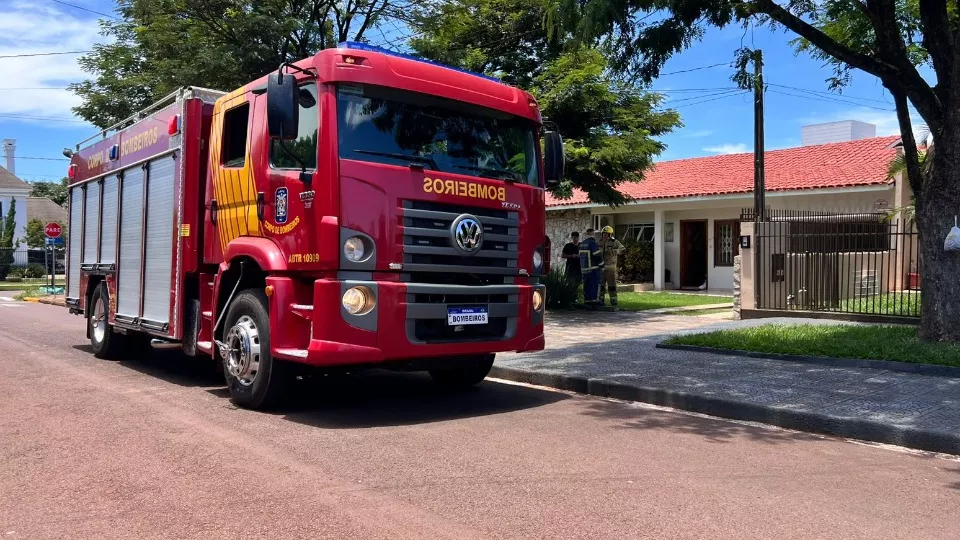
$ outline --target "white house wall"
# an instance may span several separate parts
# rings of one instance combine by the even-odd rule
[[[700,197],[695,199],[645,201],[641,203],[625,205],[617,208],[601,207],[559,211],[552,210],[547,212],[547,228],[553,242],[555,253],[559,254],[559,250],[571,230],[583,230],[592,225],[591,215],[606,215],[613,218],[614,225],[623,225],[645,223],[655,223],[656,211],[663,211],[665,225],[673,223],[673,242],[664,241],[664,268],[670,272],[670,283],[664,283],[667,288],[678,286],[680,278],[680,220],[707,220],[708,285],[712,289],[733,289],[733,267],[714,266],[714,221],[738,219],[742,209],[753,207],[752,194],[732,196]],[[820,211],[838,213],[871,212],[882,206],[892,207],[896,205],[894,186],[878,186],[869,188],[829,190],[820,190],[805,192],[767,193],[767,207],[777,209]]]

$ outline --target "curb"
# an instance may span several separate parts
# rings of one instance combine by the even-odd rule
[[[894,445],[927,451],[951,454],[960,454],[960,434],[899,427],[873,421],[829,416],[821,414],[760,405],[657,388],[634,386],[598,379],[540,372],[494,365],[489,376],[503,379],[601,397],[640,402],[724,418],[767,424],[793,430]]]
[[[62,300],[39,298],[38,301],[42,304],[52,305],[61,307],[65,307],[65,302]]]
[[[852,368],[866,368],[905,373],[935,376],[960,378],[960,367],[945,366],[930,364],[915,364],[891,361],[862,359],[852,359],[816,356],[808,356],[721,349],[690,345],[679,345],[659,343],[654,346],[661,349],[744,357],[799,362],[831,367]]]
[[[35,303],[39,303],[40,301],[41,300],[37,297],[25,297],[21,300],[25,302]]]

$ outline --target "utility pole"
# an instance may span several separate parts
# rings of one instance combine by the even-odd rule
[[[763,100],[764,88],[762,72],[762,51],[756,49],[753,53],[754,71],[754,95],[755,99],[754,152],[755,156],[754,177],[754,209],[755,219],[759,221],[766,221],[764,161],[765,148],[764,143],[764,104]]]

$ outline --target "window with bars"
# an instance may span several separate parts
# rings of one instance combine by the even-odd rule
[[[628,240],[639,241],[646,241],[651,242],[654,240],[655,232],[654,224],[650,223],[643,223],[639,224],[631,224],[617,225],[615,228],[616,237],[622,241]]]
[[[714,222],[714,262],[715,266],[733,266],[735,257],[739,254],[740,223],[736,220],[718,220]]]

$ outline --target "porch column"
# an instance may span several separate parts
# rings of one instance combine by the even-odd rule
[[[664,241],[665,218],[663,210],[655,210],[654,237],[654,289],[663,291],[664,287],[665,262]]]

